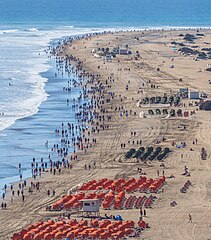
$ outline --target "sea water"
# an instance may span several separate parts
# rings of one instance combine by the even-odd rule
[[[63,0],[59,1],[53,0],[4,0],[0,0],[0,119],[0,190],[4,183],[18,180],[19,173],[18,164],[22,163],[23,176],[27,177],[31,175],[30,164],[33,157],[39,160],[42,156],[46,162],[49,151],[45,145],[45,141],[49,140],[49,146],[58,141],[54,133],[55,128],[60,127],[61,122],[75,122],[74,113],[65,105],[67,97],[71,100],[78,96],[80,89],[75,89],[68,97],[61,91],[68,78],[54,77],[54,62],[50,60],[44,50],[48,47],[50,43],[63,37],[107,30],[124,29],[140,29],[165,28],[211,27],[211,5],[210,0],[179,0],[175,1],[163,0],[106,0],[102,1],[96,0]]]

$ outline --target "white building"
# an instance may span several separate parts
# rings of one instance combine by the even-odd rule
[[[188,94],[188,98],[191,99],[200,99],[200,92],[196,91],[189,91]]]
[[[99,212],[100,204],[98,199],[84,199],[79,201],[82,202],[82,207],[81,211],[84,212]]]

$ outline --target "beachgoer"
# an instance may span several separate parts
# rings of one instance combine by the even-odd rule
[[[190,213],[189,216],[189,221],[187,222],[192,223],[192,217]]]
[[[140,219],[139,217],[140,221],[142,221],[143,216],[143,212],[141,207],[140,210]]]
[[[146,212],[145,208],[143,212],[144,216],[146,216]]]

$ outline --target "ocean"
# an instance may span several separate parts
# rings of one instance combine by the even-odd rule
[[[58,140],[53,133],[62,121],[75,121],[74,114],[65,104],[66,97],[61,90],[69,77],[59,78],[54,77],[54,61],[50,60],[45,51],[50,44],[63,37],[107,30],[128,29],[177,28],[202,27],[211,27],[211,0],[179,0],[175,1],[165,0],[106,0],[102,1],[96,0],[63,0],[59,1],[53,0],[0,0],[1,5],[0,12],[0,189],[7,183],[15,181],[19,178],[18,164],[22,162],[23,172],[23,177],[31,176],[30,164],[33,157],[46,159],[49,152],[45,145],[46,140],[53,144]],[[70,101],[79,94],[80,89],[76,89],[69,95]]]

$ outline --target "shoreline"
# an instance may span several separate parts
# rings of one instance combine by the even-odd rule
[[[73,185],[78,181],[73,180],[74,176],[78,176],[80,183],[87,180],[92,178],[93,175],[98,177],[103,176],[117,177],[118,176],[137,176],[136,168],[140,164],[131,162],[127,163],[122,163],[123,157],[125,150],[120,148],[120,138],[122,138],[122,141],[126,141],[126,139],[131,139],[130,135],[130,131],[136,131],[136,128],[138,128],[138,118],[130,116],[129,120],[123,116],[123,118],[114,113],[113,109],[107,108],[115,115],[115,120],[112,120],[110,124],[112,125],[111,130],[110,129],[106,132],[109,134],[105,134],[106,131],[100,134],[97,138],[100,138],[101,144],[105,143],[105,147],[101,147],[100,150],[98,142],[95,150],[94,148],[92,153],[87,152],[87,156],[82,157],[82,153],[77,153],[80,158],[85,158],[86,160],[83,159],[82,163],[79,161],[76,165],[76,170],[80,171],[78,173],[73,173],[73,177],[67,176],[65,175],[58,177],[57,183],[55,182],[54,184],[58,186],[58,184],[64,177],[66,184],[71,177]],[[143,145],[150,145],[155,140],[161,136],[166,136],[170,128],[173,131],[175,131],[178,138],[182,140],[187,136],[179,136],[182,134],[179,134],[171,123],[169,124],[166,119],[164,122],[166,125],[162,131],[162,125],[160,125],[163,120],[157,119],[151,119],[149,118],[147,123],[144,119],[141,128],[146,130],[145,134],[142,130],[138,135],[143,141]],[[121,71],[117,72],[117,67],[116,69],[116,75],[113,75],[120,79],[120,84],[111,83],[113,90],[118,95],[119,93],[126,94],[125,89],[125,84],[127,84],[127,81],[121,78],[130,78],[134,80],[134,86],[132,85],[130,90],[127,94],[127,98],[125,100],[125,105],[137,110],[136,102],[130,98],[132,92],[136,92],[137,88],[140,85],[139,80],[136,76],[132,74],[127,71]],[[95,74],[100,71],[101,77],[103,82],[105,82],[105,76],[109,76],[107,72],[109,71],[109,75],[113,73],[114,66],[106,62],[105,65],[103,62],[94,60],[90,58],[91,65],[84,60],[84,64],[88,71],[94,72]],[[93,169],[88,175],[82,178],[80,175],[84,173],[83,167],[84,163],[88,163],[94,161],[92,158],[94,153],[97,164],[97,170]],[[158,163],[154,163],[147,166],[143,166],[143,169],[148,172],[148,176],[155,177],[157,169],[159,169]],[[164,199],[160,198],[161,202],[164,201],[162,204],[164,204],[164,211],[168,214],[166,205],[170,196],[170,200],[173,189],[173,185],[169,179],[168,186],[165,192],[170,191],[168,197],[162,196]],[[169,175],[174,171],[174,167],[178,167],[177,163],[174,163],[170,155],[170,161],[166,164],[170,166],[168,166],[167,171]],[[103,35],[95,36],[91,39],[93,46],[98,41],[98,37],[104,39],[108,38],[113,36],[108,34],[109,35]],[[156,229],[156,223],[152,220],[155,216],[156,208],[149,211],[151,215],[150,220],[153,222],[151,227]],[[130,64],[128,58],[125,63],[120,57],[121,63],[113,62],[119,66],[119,68],[125,67]],[[141,83],[145,83],[148,87],[144,90],[147,92],[149,87],[149,82],[143,78],[152,79],[153,82],[153,76],[142,76],[143,80]],[[80,41],[72,43],[74,44],[76,49],[71,49],[74,54],[77,50],[77,46],[81,46],[81,50],[84,45],[81,42],[84,40],[78,40]],[[82,57],[85,56],[83,51],[85,51],[87,56],[91,52],[87,50],[82,50],[76,53]],[[176,81],[169,83],[167,78],[166,81],[168,84],[172,84],[172,88],[175,92],[177,86]],[[122,101],[117,98],[115,103],[111,102],[112,106],[118,106]],[[194,121],[190,122],[187,121],[190,127],[190,129],[197,125]],[[41,195],[44,204],[46,204],[46,197],[44,197],[44,191]],[[145,234],[152,237],[153,229],[151,233],[150,230]],[[148,57],[153,63],[153,59],[149,56],[146,50],[146,54],[145,58]],[[50,178],[53,183],[54,179],[50,176],[49,179],[43,179],[43,182],[48,181]],[[60,192],[56,197],[58,198],[64,190],[60,187]],[[117,34],[119,38],[124,39],[121,35],[121,33],[116,33],[112,35]],[[96,61],[100,66],[100,70],[96,69]],[[170,140],[168,139],[167,143],[163,143],[161,144],[169,146]],[[47,214],[41,210],[41,215],[45,216]],[[109,41],[118,42],[114,38]],[[137,214],[132,211],[135,216],[135,219],[137,219]],[[158,203],[158,213],[161,214]],[[110,103],[106,104],[106,108],[109,107]],[[132,70],[135,72],[136,70],[133,66]],[[92,45],[88,47],[90,51],[91,49]],[[131,125],[135,127],[128,126],[128,124],[133,124]],[[150,128],[147,128],[148,124],[150,124]],[[111,138],[113,142],[109,143]],[[165,87],[167,87],[166,83],[164,82]],[[104,40],[104,44],[105,44],[107,40]],[[115,123],[119,123],[118,127]],[[90,157],[92,160],[86,159]],[[185,202],[185,206],[188,207],[188,206]],[[180,179],[182,177],[176,176]],[[67,188],[65,185],[64,189],[66,189]],[[126,217],[125,213],[122,214]],[[155,45],[159,48],[162,48],[156,45]],[[174,154],[175,148],[172,154]],[[94,39],[96,42],[93,43]],[[172,221],[176,219],[173,218]],[[177,234],[178,239],[180,239]],[[150,53],[153,55],[153,52]],[[54,201],[55,199],[50,200]],[[127,36],[128,38],[131,36]],[[165,238],[163,235],[163,239]],[[188,153],[185,154],[189,155]]]
[[[30,131],[30,127],[32,129],[37,127],[42,129],[43,122],[40,121],[45,121],[50,118],[48,117],[49,113],[45,108],[51,105],[52,97],[54,98],[56,97],[55,94],[52,96],[48,96],[47,100],[42,102],[39,108],[38,112],[30,116],[19,119],[14,125],[9,128],[4,130],[4,133],[8,135],[8,133],[11,134],[10,132],[16,132],[16,129],[20,129],[20,136],[18,136],[21,140],[23,146],[21,151],[24,151],[24,149],[29,149],[31,157],[40,158],[38,157],[43,157],[45,162],[50,163],[46,156],[50,153],[50,149],[46,149],[45,143],[46,139],[43,138],[43,143],[39,143],[38,149],[33,151],[32,149],[30,150],[31,143],[27,144],[26,140],[24,140],[24,135],[25,135],[24,131],[29,132],[30,136],[34,130]],[[54,81],[60,81],[59,78],[55,80],[53,67],[54,63],[55,65],[54,60],[49,60],[50,67],[48,71],[41,74],[43,77],[48,78],[48,82],[50,81],[45,88],[47,94],[49,95],[49,88],[52,92],[52,85]],[[30,162],[33,159],[27,159],[28,153],[26,153],[26,158],[24,163],[22,158],[19,163],[22,163],[22,173],[23,179],[30,179],[32,178]],[[1,181],[2,183],[0,192],[2,195],[3,191],[4,184],[8,184],[8,188],[12,184],[18,185],[16,184],[20,182],[20,173],[18,173],[18,162],[17,165],[17,175],[6,178],[2,178]],[[52,141],[57,141],[55,137],[51,136],[54,129],[49,123],[48,125],[50,133],[46,132],[48,140],[50,140],[49,145],[52,144]],[[34,136],[30,141],[36,142],[39,141],[40,136]],[[58,95],[58,109],[61,105],[61,101]],[[53,109],[51,114],[58,115]],[[65,76],[63,81],[65,85],[67,77]],[[44,112],[46,112],[46,116],[42,117]],[[61,83],[58,83],[62,91]],[[55,121],[55,128],[57,127]],[[77,89],[76,92],[80,92]],[[73,93],[74,95],[78,93]],[[31,154],[35,154],[34,156]],[[40,119],[43,118],[43,120]],[[27,125],[24,124],[27,123]],[[15,179],[15,181],[12,180]],[[61,112],[62,114],[62,109]],[[41,134],[41,130],[40,131]]]

